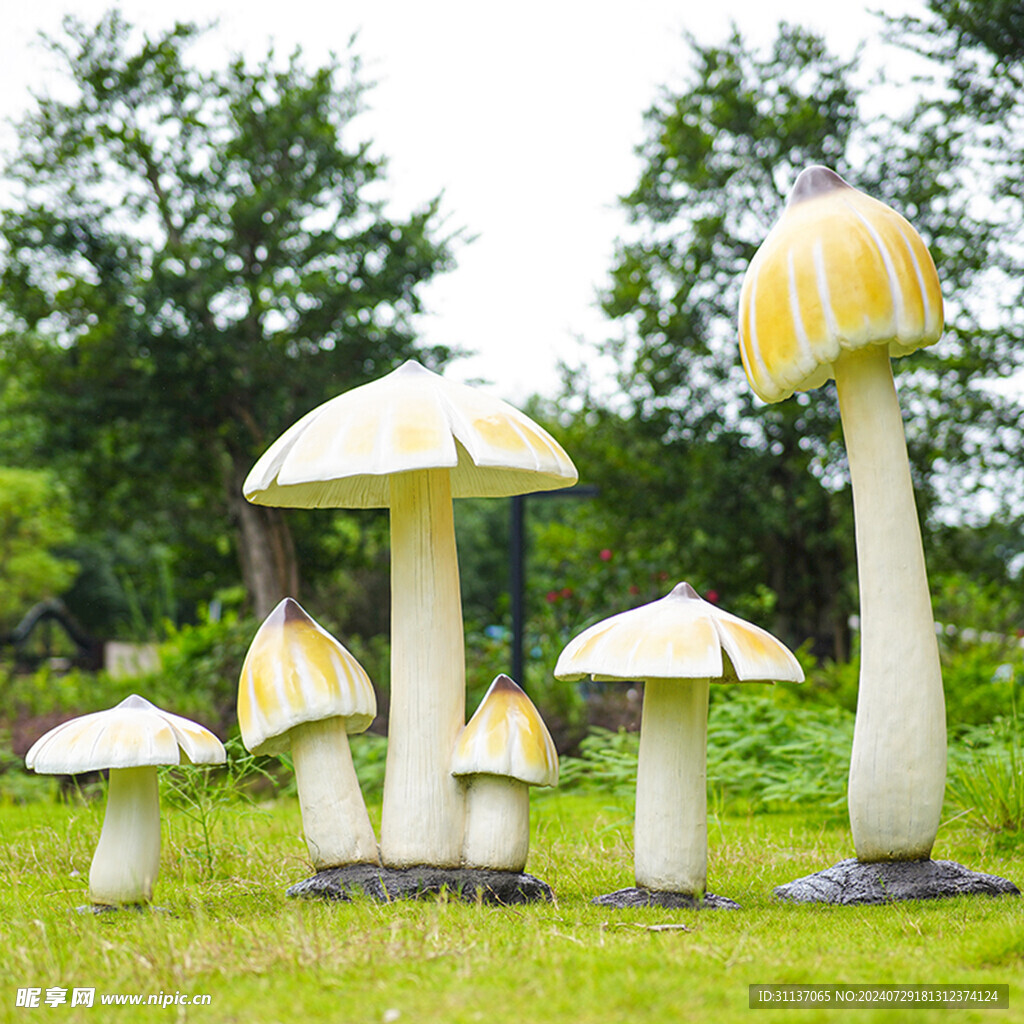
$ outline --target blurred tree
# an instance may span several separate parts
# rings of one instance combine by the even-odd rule
[[[67,76],[60,94],[40,98],[18,126],[18,146],[5,171],[16,196],[0,214],[3,371],[19,380],[20,394],[42,423],[41,456],[63,467],[86,526],[129,529],[142,517],[191,561],[186,577],[234,549],[256,614],[263,615],[299,582],[293,535],[281,510],[253,507],[241,498],[241,483],[256,457],[285,427],[324,399],[382,374],[412,355],[437,368],[451,353],[417,350],[412,325],[421,284],[450,265],[453,237],[441,238],[437,199],[402,220],[386,216],[381,198],[384,164],[351,132],[366,90],[355,55],[309,70],[298,52],[284,62],[271,53],[254,67],[237,58],[220,72],[205,72],[187,63],[184,53],[199,31],[190,23],[141,41],[115,10],[92,28],[68,17],[61,38],[46,40]]]
[[[59,595],[73,580],[77,571],[76,563],[58,553],[73,539],[70,496],[49,472],[0,467],[0,634],[9,632],[33,605],[45,599]]]
[[[618,248],[603,306],[620,331],[599,350],[617,366],[618,393],[609,395],[581,369],[567,371],[567,390],[577,396],[577,414],[566,441],[584,476],[600,484],[603,508],[626,544],[662,548],[671,576],[690,575],[696,587],[715,589],[726,608],[760,603],[771,628],[793,645],[813,637],[821,654],[846,655],[848,617],[855,608],[852,535],[843,446],[833,385],[768,407],[753,397],[740,364],[735,333],[739,288],[749,260],[775,222],[798,171],[813,163],[827,164],[859,187],[905,212],[934,251],[949,299],[949,331],[940,346],[897,364],[922,512],[932,526],[938,513],[959,514],[965,481],[993,460],[1020,467],[1019,406],[982,384],[1020,367],[1023,348],[994,338],[999,318],[982,332],[978,303],[988,268],[1021,225],[997,233],[995,218],[985,218],[957,173],[962,157],[934,118],[917,125],[911,118],[862,118],[853,73],[858,61],[843,62],[828,52],[821,37],[785,23],[764,53],[749,48],[737,30],[719,47],[688,40],[690,73],[680,90],[665,91],[647,115],[639,183],[623,202],[633,225]]]
[[[640,181],[623,201],[633,226],[618,248],[603,306],[621,331],[600,349],[616,363],[619,394],[606,399],[576,373],[570,385],[588,397],[567,442],[584,475],[600,483],[602,505],[616,521],[621,546],[658,549],[672,583],[685,576],[696,588],[717,591],[725,607],[741,611],[753,601],[768,625],[794,645],[812,636],[829,652],[843,657],[851,602],[849,515],[826,476],[841,445],[833,394],[824,393],[766,408],[752,396],[740,365],[735,337],[739,286],[748,261],[776,219],[793,178],[806,164],[822,162],[847,172],[846,156],[858,127],[857,94],[850,81],[852,66],[830,55],[819,38],[801,29],[783,26],[772,48],[764,55],[751,51],[736,30],[721,46],[703,46],[689,37],[690,73],[683,89],[665,92],[647,114]]]
[[[877,190],[886,197],[904,196],[931,242],[944,287],[947,325],[942,343],[922,357],[915,375],[916,450],[932,469],[944,506],[953,512],[945,520],[980,527],[991,519],[1016,523],[1016,555],[1024,554],[1024,411],[1020,397],[1024,394],[1024,177],[1024,10],[1016,0],[928,0],[926,16],[888,19],[890,38],[926,60],[915,68],[915,102],[905,111],[895,111],[874,149],[878,158],[872,169]]]

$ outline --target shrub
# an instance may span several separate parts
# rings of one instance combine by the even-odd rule
[[[771,696],[740,687],[714,688],[708,728],[708,784],[712,794],[728,803],[741,801],[756,809],[814,805],[828,808],[840,806],[845,800],[854,717],[845,709],[834,707],[787,706]],[[562,757],[561,786],[570,789],[593,789],[625,796],[635,791],[638,734],[595,729],[581,742],[579,757]]]
[[[991,832],[1018,832],[1024,829],[1024,744],[1021,739],[1015,688],[1010,690],[1009,715],[997,717],[992,723],[967,728],[954,750],[947,781],[947,796],[954,810],[976,828]]]

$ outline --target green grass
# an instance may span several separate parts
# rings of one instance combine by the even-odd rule
[[[0,806],[0,943],[4,956],[0,1020],[278,1022],[505,1022],[603,1024],[618,1022],[729,1021],[748,1016],[749,983],[1009,983],[1010,1011],[915,1010],[913,1021],[1024,1020],[1024,902],[1017,898],[965,898],[870,907],[789,906],[772,901],[772,887],[852,855],[845,818],[772,814],[714,817],[710,823],[710,889],[740,901],[741,911],[608,910],[590,905],[591,897],[631,883],[631,809],[629,799],[557,792],[536,795],[530,870],[554,887],[557,903],[501,909],[446,901],[332,904],[288,900],[283,890],[308,874],[297,803],[291,797],[252,807],[240,801],[220,810],[206,833],[182,811],[165,807],[163,862],[153,910],[96,916],[75,911],[85,902],[88,867],[101,823],[102,806],[40,803]],[[15,1007],[16,991],[25,986],[94,987],[98,992],[210,994],[211,1006],[158,1008]],[[1019,840],[972,831],[962,820],[944,827],[934,854],[1024,883],[1024,847]],[[907,1015],[895,1010],[810,1010],[772,1011],[766,1020],[901,1020]]]

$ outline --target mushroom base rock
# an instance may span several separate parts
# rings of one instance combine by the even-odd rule
[[[841,904],[876,904],[915,899],[934,899],[965,895],[1020,895],[1019,890],[1012,882],[997,876],[975,872],[953,861],[920,860],[865,862],[852,858],[841,861],[832,867],[775,888],[775,896],[788,902]]]
[[[630,887],[596,897],[592,900],[592,904],[620,909],[653,906],[669,909],[739,909],[740,905],[731,899],[708,892],[699,897],[687,893],[665,891],[640,887]]]
[[[288,888],[287,896],[338,901],[349,901],[362,894],[382,902],[389,902],[399,899],[421,899],[445,892],[465,902],[509,905],[553,900],[553,893],[547,884],[531,875],[517,872],[475,868],[443,868],[427,865],[399,868],[380,867],[369,864],[354,864],[324,870]]]

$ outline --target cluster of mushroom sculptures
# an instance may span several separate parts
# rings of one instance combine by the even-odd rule
[[[567,454],[547,432],[509,404],[442,377],[411,360],[387,376],[344,393],[314,409],[285,432],[256,463],[242,487],[246,498],[255,503],[291,507],[389,508],[391,532],[391,592],[390,703],[379,851],[380,869],[369,873],[358,865],[335,863],[292,891],[343,896],[352,886],[386,895],[480,885],[480,872],[496,865],[470,866],[473,831],[482,813],[478,808],[467,826],[467,805],[480,805],[479,785],[463,782],[474,746],[465,735],[482,727],[465,721],[465,650],[452,501],[458,497],[500,497],[575,484],[578,474]],[[557,758],[548,732],[523,692],[507,681],[489,691],[487,702],[504,706],[513,725],[493,721],[484,750],[501,741],[516,748],[529,736],[537,748],[508,760],[519,781],[550,784],[557,779]],[[485,888],[497,899],[518,899],[547,887],[518,870],[506,871]],[[453,774],[453,755],[461,733],[460,759]],[[497,855],[502,864],[526,858]]]
[[[471,897],[511,903],[551,896],[546,884],[524,873],[529,846],[529,786],[557,782],[558,754],[536,709],[516,682],[499,675],[468,724],[465,720],[465,655],[452,500],[461,496],[503,496],[571,485],[578,478],[570,458],[546,431],[510,406],[409,362],[384,378],[342,394],[310,412],[284,433],[257,462],[243,486],[247,500],[273,506],[391,509],[391,698],[380,842],[374,832],[353,767],[347,736],[365,729],[377,714],[373,686],[354,656],[288,597],[269,615],[252,641],[239,683],[238,714],[244,744],[255,753],[291,752],[313,875],[288,892],[344,900],[356,889],[384,899],[447,888]],[[915,229],[894,210],[854,189],[828,168],[811,167],[799,176],[782,217],[751,261],[741,292],[739,335],[743,364],[754,393],[769,403],[836,379],[853,488],[861,610],[861,675],[849,783],[850,819],[856,857],[775,890],[782,898],[846,903],[955,894],[1017,892],[1012,883],[931,858],[944,796],[946,747],[944,698],[923,551],[890,359],[939,339],[943,304],[934,263]],[[804,677],[795,656],[770,634],[711,604],[683,582],[663,598],[592,625],[567,644],[553,671],[557,678],[644,681],[634,835],[634,886],[597,898],[608,905],[737,906],[707,891],[706,734],[710,681],[800,681]],[[94,756],[68,752],[73,738],[95,753],[102,733],[113,740],[108,811],[89,886],[97,904],[147,901],[159,862],[159,811],[153,764],[223,760],[220,742],[200,728],[131,697],[116,709],[59,726],[30,750],[27,763],[40,771],[76,772],[102,767]],[[156,730],[141,761],[125,729],[129,718]],[[110,855],[110,846],[122,844],[138,822],[138,867]]]
[[[384,862],[356,776],[347,736],[365,730],[375,717],[375,695],[370,679],[351,653],[307,614],[292,598],[286,598],[267,618],[255,636],[242,668],[237,712],[244,745],[256,755],[291,751],[306,843],[316,875],[290,888],[291,894],[343,899],[356,889],[384,899],[448,888],[474,899],[479,891],[486,899],[509,903],[551,895],[542,882],[523,874],[529,850],[529,785],[554,785],[559,775],[556,748],[537,710],[521,688],[504,674],[495,679],[472,718],[462,727],[448,756],[447,773],[456,780],[464,807],[458,848],[444,864],[423,857],[414,864],[390,865]]]

